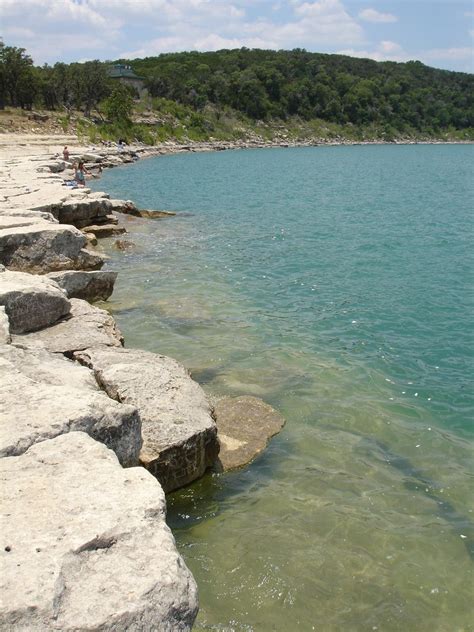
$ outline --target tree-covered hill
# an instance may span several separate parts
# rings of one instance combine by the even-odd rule
[[[200,109],[208,102],[220,107],[229,106],[255,119],[280,118],[297,115],[306,120],[317,118],[337,123],[350,123],[357,125],[380,123],[402,130],[407,126],[421,131],[429,129],[437,130],[451,126],[462,129],[474,126],[474,75],[440,70],[428,67],[419,62],[395,63],[352,58],[347,56],[310,53],[303,50],[278,51],[239,49],[204,53],[192,52],[169,54],[133,61],[132,66],[137,73],[146,77],[150,95],[171,99]]]
[[[355,138],[440,137],[474,139],[474,75],[431,68],[415,61],[405,63],[381,62],[338,55],[311,53],[304,50],[280,51],[240,49],[211,52],[182,52],[141,59],[47,65],[38,68],[24,49],[7,46],[0,42],[0,109],[8,106],[54,110],[82,110],[88,117],[95,109],[105,120],[104,125],[121,122],[121,135],[139,134],[136,129],[124,129],[134,115],[152,111],[157,114],[155,127],[147,138],[150,142],[168,136],[199,138],[237,133],[241,125],[256,128],[297,127],[303,135],[326,129],[333,134],[351,134]],[[124,88],[108,75],[111,63],[129,64],[144,80],[148,96],[132,103]],[[112,137],[118,132],[116,127],[108,131]]]

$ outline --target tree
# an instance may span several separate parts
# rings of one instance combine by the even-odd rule
[[[37,84],[34,78],[33,71],[33,61],[31,57],[27,55],[25,49],[21,48],[6,46],[0,41],[0,77],[1,81],[0,94],[0,102],[2,109],[7,102],[13,106],[31,109],[37,90]]]
[[[112,122],[129,124],[131,122],[130,118],[133,107],[133,99],[128,89],[120,83],[113,90],[111,95],[108,97],[104,103],[104,110],[108,119]]]

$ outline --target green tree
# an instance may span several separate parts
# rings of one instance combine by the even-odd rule
[[[133,99],[128,89],[120,83],[113,90],[111,95],[104,101],[104,110],[107,117],[111,122],[124,124],[128,124],[132,121],[130,119],[133,107]]]
[[[31,108],[37,92],[37,82],[34,75],[33,68],[33,61],[31,57],[27,55],[25,49],[21,48],[6,46],[0,41],[0,77],[1,81],[0,90],[0,107],[4,107],[6,103],[16,107]]]

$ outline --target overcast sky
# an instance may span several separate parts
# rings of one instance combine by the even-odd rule
[[[474,3],[461,0],[239,0],[0,0],[0,35],[6,44],[26,48],[36,64],[106,59],[146,57],[164,52],[191,50],[205,51],[239,47],[281,49],[304,48],[308,51],[338,53],[381,60],[403,61],[417,59],[428,65],[454,70],[473,72]]]

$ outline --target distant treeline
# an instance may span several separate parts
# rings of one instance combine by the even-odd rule
[[[320,119],[335,123],[359,126],[375,124],[396,130],[413,129],[422,132],[453,128],[459,130],[474,127],[474,75],[431,68],[415,61],[405,63],[381,62],[338,55],[310,53],[300,49],[289,51],[273,51],[244,48],[205,53],[191,52],[168,54],[130,61],[118,59],[116,63],[128,63],[143,79],[150,95],[175,101],[199,111],[210,105],[217,111],[231,108],[254,120],[286,119],[295,115],[304,120]],[[0,45],[0,107],[10,105],[30,108],[34,105],[47,108],[74,107],[89,112],[111,93],[112,84],[107,75],[108,64],[95,61],[82,64],[57,63],[53,66],[35,67],[31,58],[21,49]]]

